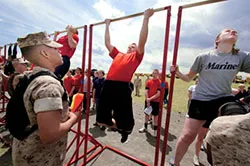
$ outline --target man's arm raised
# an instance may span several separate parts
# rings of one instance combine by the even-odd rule
[[[114,46],[112,44],[111,46],[110,35],[109,28],[111,20],[110,19],[106,19],[105,21],[106,25],[105,34],[105,45],[109,52],[111,52],[113,50]]]
[[[73,37],[72,35],[74,30],[74,27],[72,25],[68,25],[66,28],[68,37],[68,43],[71,49],[72,48],[76,48],[78,43]]]
[[[145,42],[146,44],[148,33],[148,25],[149,19],[153,14],[154,13],[153,9],[147,9],[146,11],[145,9],[144,16],[142,27],[140,33],[138,45],[138,52],[139,54],[143,54],[144,52]]]

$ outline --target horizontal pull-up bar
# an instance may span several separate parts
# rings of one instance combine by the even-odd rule
[[[76,29],[81,29],[85,27],[87,25],[83,25],[85,26],[73,27]],[[66,30],[62,30],[64,31],[59,31],[59,33],[64,33],[68,31]],[[56,33],[53,33],[49,34],[49,36],[51,36],[55,34]]]
[[[182,8],[189,8],[203,5],[214,3],[225,1],[227,0],[205,0],[207,1],[203,1],[195,3],[183,5]]]
[[[86,25],[83,26],[75,27],[75,29],[81,29],[85,27]],[[5,46],[8,46],[16,44],[18,43],[8,43],[10,44],[5,44]],[[61,33],[67,32],[67,30],[62,30],[64,31],[58,31]],[[51,36],[55,34],[53,33],[52,33],[47,36]]]
[[[144,14],[144,12],[140,12],[140,13],[133,14],[126,16],[125,16],[118,18],[110,19],[112,23],[113,22],[118,21],[126,19],[135,17],[140,16]],[[153,8],[154,12],[164,11],[162,10],[166,10],[171,6],[167,6],[165,7],[163,7],[154,9]],[[94,26],[104,24],[105,24],[105,21],[103,21],[101,22],[96,23],[90,25]]]
[[[16,43],[8,43],[10,44],[5,44],[5,46],[8,46],[18,44]]]

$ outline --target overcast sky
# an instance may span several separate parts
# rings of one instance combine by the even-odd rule
[[[17,38],[33,32],[46,31],[51,34],[56,30],[63,30],[67,25],[80,26],[102,21],[106,18],[115,18],[136,13],[141,12],[148,8],[155,8],[172,5],[171,29],[169,43],[168,68],[172,61],[173,52],[172,51],[174,43],[177,13],[178,5],[183,4],[196,2],[202,0],[81,0],[20,0],[0,0],[0,46],[9,43],[15,42]],[[228,27],[236,29],[239,35],[237,45],[241,50],[250,51],[250,12],[249,8],[250,4],[250,0],[232,0],[183,10],[183,16],[181,28],[181,36],[178,59],[177,61],[182,71],[188,71],[198,53],[213,48],[214,40],[217,34],[224,28]],[[162,11],[154,14],[149,23],[149,33],[145,55],[143,61],[136,72],[150,72],[155,68],[161,69],[163,53],[163,44],[165,31],[166,11]],[[136,42],[137,44],[142,21],[142,17],[138,17],[122,21],[111,23],[111,43],[117,47],[120,51],[125,52],[129,43]],[[104,34],[105,26],[102,25],[94,27],[93,46],[93,68],[103,69],[107,71],[111,63],[111,59],[108,55],[108,52],[104,45]],[[81,65],[82,41],[82,34],[83,30],[79,30],[80,42],[72,59],[72,64],[71,69]]]

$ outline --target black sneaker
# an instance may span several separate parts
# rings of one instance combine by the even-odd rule
[[[93,125],[95,126],[99,126],[97,122],[96,121]]]
[[[128,135],[129,134],[125,133],[120,134],[122,135],[121,142],[122,143],[126,142],[128,138]]]
[[[111,128],[110,130],[114,132],[117,132],[119,130],[116,128]]]
[[[100,126],[100,128],[103,132],[106,128],[105,126]]]

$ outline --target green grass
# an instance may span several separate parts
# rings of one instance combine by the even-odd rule
[[[174,92],[173,96],[172,111],[181,112],[186,112],[187,110],[187,103],[188,99],[187,92],[188,92],[187,89],[188,89],[190,85],[194,84],[194,82],[192,81],[188,83],[183,81],[179,79],[175,79]],[[142,81],[142,87],[140,91],[141,97],[133,97],[134,102],[140,102],[144,103],[145,97],[145,78],[143,77],[141,77]],[[166,79],[170,86],[170,80],[171,79],[167,78]]]
[[[189,86],[193,85],[194,83],[194,81],[192,81],[188,83],[183,81],[179,79],[175,79],[174,89],[172,105],[172,111],[179,112],[187,112],[188,91]],[[134,102],[140,102],[144,103],[145,97],[145,77],[141,77],[142,81],[142,87],[140,91],[141,97],[133,97]],[[237,88],[239,84],[233,83],[232,86],[233,88]],[[166,79],[170,86],[170,80],[171,79],[167,78]],[[248,86],[250,86],[248,83],[245,83],[246,90]],[[134,91],[133,94],[135,93]],[[133,79],[134,81],[134,78]]]

